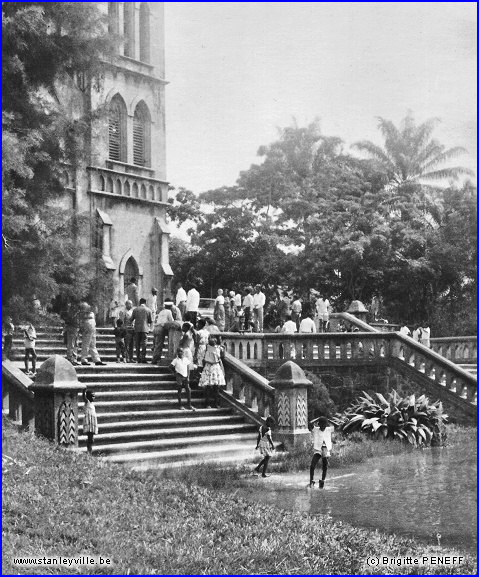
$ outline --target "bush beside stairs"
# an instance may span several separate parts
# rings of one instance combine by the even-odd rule
[[[178,409],[175,377],[167,367],[158,367],[150,364],[116,363],[115,345],[112,328],[98,328],[97,333],[97,349],[106,366],[76,366],[79,381],[95,392],[95,405],[98,417],[99,433],[95,438],[93,453],[111,461],[123,463],[135,469],[162,468],[167,466],[192,465],[201,462],[240,462],[253,459],[257,426],[247,422],[230,407],[206,408],[202,390],[192,388],[192,402],[195,412]],[[52,354],[66,355],[66,348],[62,341],[60,329],[52,328],[37,333],[38,366]],[[83,401],[79,396],[79,431],[82,432],[83,416]],[[79,449],[86,452],[86,437],[80,433],[79,440]],[[22,351],[22,339],[16,339],[13,347],[18,351]],[[151,334],[148,341],[148,352],[151,359]],[[184,390],[182,394],[184,404],[185,395]]]

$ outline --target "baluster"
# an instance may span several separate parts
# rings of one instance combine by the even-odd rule
[[[387,355],[386,354],[385,344],[383,341],[380,346],[379,352],[379,356],[383,358]]]
[[[266,393],[262,392],[258,394],[257,401],[257,411],[260,416],[264,416],[265,404],[265,394]]]
[[[251,400],[251,404],[250,406],[251,410],[255,411],[256,413],[258,410],[258,402],[257,395],[255,394],[253,394]]]
[[[433,380],[435,381],[436,379],[436,369],[434,365],[429,365],[428,370],[428,377]]]
[[[243,344],[241,341],[239,344],[238,350],[239,348],[238,352],[239,356],[238,357],[241,361],[243,358]]]
[[[463,349],[463,360],[465,361],[469,360],[469,348],[466,344]]]
[[[449,390],[452,392],[457,392],[457,382],[456,378],[453,378],[450,384]]]
[[[425,373],[426,372],[426,368],[424,360],[420,360],[418,370],[423,373]]]
[[[323,359],[325,360],[329,360],[330,358],[330,348],[329,341],[327,342],[325,342],[323,348]]]
[[[250,342],[247,342],[246,349],[246,353],[247,357],[246,357],[248,360],[251,359],[251,346]]]
[[[439,381],[438,381],[440,385],[445,387],[447,383],[447,380],[446,375],[444,371],[442,371],[440,375]]]
[[[346,344],[343,340],[340,345],[340,359],[344,361],[345,360],[348,358],[348,353],[347,342]]]

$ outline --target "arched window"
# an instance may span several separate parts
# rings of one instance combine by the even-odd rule
[[[143,2],[140,4],[139,19],[139,31],[140,53],[140,60],[149,64],[150,60],[150,16],[148,4],[149,3]]]
[[[124,290],[126,295],[126,289],[130,282],[131,278],[137,279],[138,284],[139,269],[136,260],[131,256],[128,260],[125,265],[124,274]]]
[[[131,3],[125,2],[124,5],[124,55],[128,57],[135,58],[135,3]]]
[[[122,98],[117,93],[110,102],[109,111],[109,159],[124,162],[126,162],[126,155],[127,149],[126,145],[127,141],[126,136],[126,129],[127,113],[126,106]]]
[[[150,145],[151,131],[150,127],[151,123],[151,118],[148,108],[142,100],[136,107],[133,120],[133,163],[140,166],[150,166]]]
[[[108,24],[108,28],[110,35],[115,35],[116,37],[119,33],[119,2],[108,2],[108,17],[109,15]]]

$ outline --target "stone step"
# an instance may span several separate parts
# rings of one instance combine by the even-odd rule
[[[91,387],[95,392],[95,407],[101,407],[102,403],[111,402],[124,402],[144,400],[148,400],[153,403],[164,399],[175,398],[177,397],[177,389],[151,390],[147,390],[141,389],[137,390],[115,391],[98,391]],[[204,392],[197,389],[191,391],[192,399],[203,398]]]
[[[112,412],[133,411],[152,408],[157,410],[166,409],[173,409],[177,408],[176,390],[175,395],[170,398],[159,398],[154,400],[148,399],[123,400],[115,401],[103,401],[97,402],[95,399],[95,406],[97,414]],[[192,398],[195,408],[205,408],[206,406],[204,399],[192,394]],[[184,393],[182,395],[182,404],[186,404],[186,397]]]
[[[126,453],[141,453],[154,452],[161,453],[162,451],[175,450],[181,448],[187,449],[192,448],[200,452],[204,451],[204,447],[208,447],[211,445],[215,447],[231,443],[239,444],[244,442],[249,447],[253,450],[255,446],[256,438],[256,433],[252,430],[250,433],[246,432],[190,437],[176,437],[151,440],[113,443],[98,445],[93,445],[93,454],[98,454],[107,455],[117,453],[120,462]]]
[[[157,451],[146,452],[134,451],[122,454],[111,454],[104,457],[106,461],[122,463],[137,470],[143,470],[176,466],[181,463],[196,464],[214,461],[219,462],[224,461],[240,463],[246,461],[252,462],[256,458],[254,452],[255,435],[245,436],[242,442],[233,441],[224,443],[219,445],[203,445]]]
[[[136,420],[125,420],[109,422],[104,422],[105,415],[98,415],[99,430],[103,433],[107,433],[129,431],[133,431],[141,429],[155,429],[180,428],[186,424],[193,426],[215,426],[225,424],[244,424],[242,416],[229,413],[222,415],[217,414],[204,416],[203,413],[207,411],[198,411],[193,412],[181,411],[185,416],[184,418],[163,418]],[[79,423],[83,424],[83,416],[80,416]]]
[[[101,432],[95,436],[95,444],[99,451],[104,451],[106,446],[129,443],[130,444],[142,442],[152,442],[168,440],[174,438],[179,444],[188,442],[193,436],[195,441],[201,437],[215,436],[216,437],[223,435],[249,433],[254,432],[254,427],[251,425],[235,422],[229,423],[210,423],[199,425],[167,428],[156,428],[150,429],[146,428],[134,430]],[[79,444],[82,445],[86,443],[86,436],[80,434],[79,439]]]
[[[126,381],[122,382],[112,381],[108,382],[104,381],[87,381],[83,379],[78,379],[83,383],[91,390],[92,390],[96,393],[105,392],[118,392],[118,394],[127,393],[131,391],[139,390],[140,388],[144,391],[149,391],[153,392],[170,390],[176,387],[175,380],[165,376],[162,381],[159,379],[155,381]]]
[[[166,408],[162,410],[155,410],[147,406],[141,410],[128,410],[117,412],[113,411],[105,413],[98,413],[98,421],[101,426],[111,423],[122,422],[126,426],[129,421],[135,421],[139,423],[147,422],[155,422],[158,420],[167,420],[171,422],[188,420],[193,421],[208,417],[217,417],[220,419],[224,416],[236,415],[231,409],[227,408],[212,409],[197,407],[195,412],[184,411],[176,408]],[[79,421],[83,423],[83,411],[79,410]]]

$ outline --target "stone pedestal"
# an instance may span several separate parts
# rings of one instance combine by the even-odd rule
[[[275,390],[275,397],[274,416],[276,420],[276,427],[274,438],[280,443],[284,443],[286,449],[294,448],[308,443],[310,439],[310,433],[308,427],[308,403],[307,399],[308,389],[313,385],[306,377],[302,369],[294,362],[288,361],[279,368],[273,380],[269,383]]]
[[[34,391],[35,417],[35,432],[40,435],[61,445],[72,447],[78,446],[78,393],[86,388],[84,384],[81,384],[78,380],[76,372],[72,364],[64,358],[58,355],[54,355],[46,360],[38,369],[35,384],[29,388]]]
[[[358,300],[353,300],[350,305],[346,312],[347,312],[355,316],[362,321],[366,322],[367,320],[368,311],[362,302]]]

